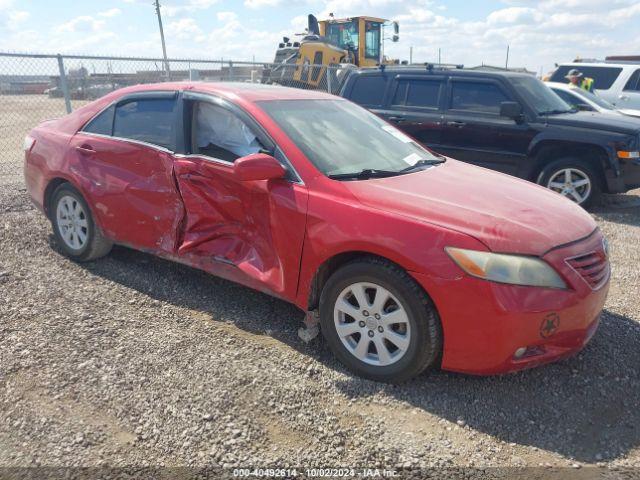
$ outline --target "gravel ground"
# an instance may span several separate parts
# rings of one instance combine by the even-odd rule
[[[612,245],[613,281],[601,327],[588,347],[573,359],[511,375],[483,378],[432,371],[403,386],[388,386],[357,378],[339,366],[320,337],[306,346],[295,334],[304,314],[289,304],[186,267],[121,247],[100,261],[79,265],[60,255],[43,215],[33,209],[21,184],[0,186],[0,466],[225,467],[466,467],[484,468],[497,467],[572,467],[584,472],[640,474],[640,209],[626,198],[593,213]]]

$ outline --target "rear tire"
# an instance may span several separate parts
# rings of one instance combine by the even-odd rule
[[[538,178],[537,183],[559,193],[584,208],[587,208],[597,203],[600,199],[602,191],[602,180],[601,175],[594,170],[592,166],[579,159],[571,157],[566,157],[551,162],[543,168]]]
[[[58,244],[65,255],[79,262],[90,261],[102,257],[108,254],[112,247],[112,242],[104,237],[96,226],[87,203],[79,192],[69,183],[64,183],[57,187],[52,196],[49,210],[54,234]]]
[[[331,275],[323,289],[320,300],[320,321],[323,335],[337,358],[350,370],[358,375],[372,380],[399,384],[410,379],[436,363],[442,348],[442,337],[440,321],[434,305],[419,285],[404,271],[390,262],[375,258],[364,258],[348,263]]]

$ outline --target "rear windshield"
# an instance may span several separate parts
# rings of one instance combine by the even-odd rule
[[[618,77],[622,70],[620,67],[598,66],[564,65],[558,67],[558,68],[551,77],[550,81],[564,83],[568,83],[568,80],[564,78],[571,69],[577,69],[586,77],[592,78],[594,81],[594,89],[609,89]]]

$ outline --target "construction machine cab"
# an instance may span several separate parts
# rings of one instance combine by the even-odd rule
[[[383,27],[387,21],[385,19],[365,16],[342,19],[335,19],[331,14],[328,20],[318,21],[314,15],[309,15],[307,31],[299,41],[292,42],[285,36],[277,49],[273,68],[265,68],[262,79],[263,83],[272,83],[303,88],[321,89],[334,93],[339,91],[340,83],[350,69],[356,67],[369,67],[392,62],[385,58],[382,51]],[[398,23],[392,22],[394,33],[391,39],[395,43],[398,39]]]
[[[382,63],[382,28],[386,20],[381,18],[362,16],[343,19],[330,18],[319,22],[319,33],[328,43],[353,53],[354,62],[358,67],[374,66]],[[393,39],[397,39],[397,23],[393,23],[395,33]]]

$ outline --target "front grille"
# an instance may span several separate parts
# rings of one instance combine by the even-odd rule
[[[594,289],[598,288],[607,281],[609,273],[609,263],[604,249],[597,251],[567,259],[567,263],[577,272],[581,275],[584,280]]]

